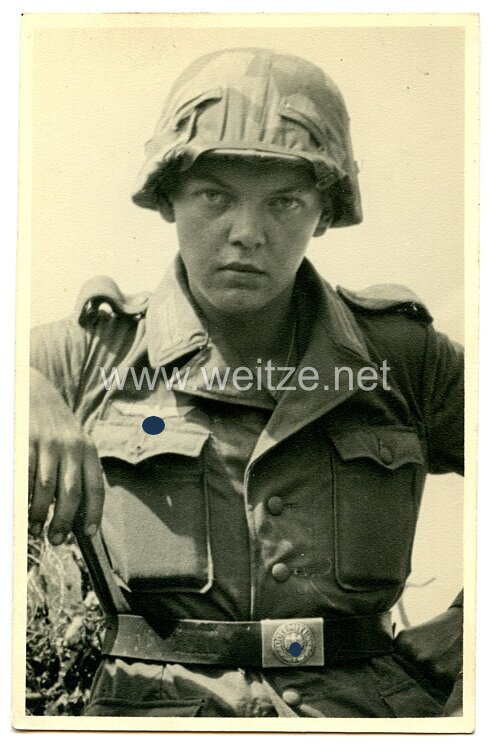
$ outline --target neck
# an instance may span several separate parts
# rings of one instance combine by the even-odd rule
[[[293,289],[290,288],[266,307],[250,313],[232,314],[228,315],[205,304],[200,305],[207,319],[210,333],[217,347],[225,354],[231,355],[240,359],[242,363],[255,363],[259,357],[265,362],[269,360],[273,361],[284,360],[292,337],[292,331],[294,319],[292,300]]]

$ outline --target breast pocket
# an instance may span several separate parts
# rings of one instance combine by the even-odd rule
[[[387,427],[345,431],[330,436],[333,444],[332,455],[334,524],[335,534],[335,565],[337,581],[342,588],[354,591],[365,591],[403,585],[411,570],[411,555],[424,477],[424,459],[418,437],[414,432]]]
[[[204,593],[212,586],[213,568],[210,539],[208,497],[203,457],[204,447],[210,433],[205,427],[179,417],[166,419],[166,430],[158,435],[146,435],[142,429],[140,417],[132,416],[97,422],[92,433],[104,470],[106,490],[102,531],[114,571],[133,592],[187,591]]]

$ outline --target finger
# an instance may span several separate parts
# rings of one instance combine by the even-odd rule
[[[461,716],[463,708],[463,679],[461,674],[455,682],[453,689],[444,707],[442,716]]]
[[[91,444],[87,449],[82,469],[83,511],[81,519],[83,523],[85,533],[91,536],[95,534],[100,525],[102,517],[104,498],[104,485],[102,468],[95,447]]]
[[[39,449],[35,473],[34,487],[31,498],[31,504],[29,514],[29,527],[31,534],[36,535],[40,534],[44,526],[50,505],[53,500],[57,482],[58,468],[58,463],[59,459],[57,451],[53,445],[48,444],[46,445],[41,445]]]
[[[72,528],[74,518],[81,501],[81,455],[79,449],[73,449],[65,452],[60,463],[58,474],[55,509],[49,532],[49,539],[52,544],[57,545],[62,543]]]

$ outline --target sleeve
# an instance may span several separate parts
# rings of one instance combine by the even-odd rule
[[[427,447],[429,472],[437,474],[452,472],[463,474],[464,452],[464,348],[436,330],[430,321],[420,315],[389,310],[385,312],[357,314],[357,322],[363,330],[370,354],[376,363],[386,361],[390,364],[390,375],[397,387],[403,394],[425,440]]]
[[[428,331],[424,361],[423,381],[424,415],[429,456],[429,471],[435,474],[453,472],[463,475],[464,471],[464,352],[462,346],[452,341],[445,335],[436,331],[432,326],[428,326]]]
[[[463,609],[464,599],[464,594],[462,589],[449,606],[450,609],[453,608]]]
[[[75,409],[77,401],[79,387],[88,349],[88,334],[73,318],[69,318],[35,327],[31,332],[30,355],[30,365],[44,375],[53,385],[62,396],[71,409]]]

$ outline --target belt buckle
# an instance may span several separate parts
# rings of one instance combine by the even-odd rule
[[[262,667],[271,667],[324,666],[324,639],[323,618],[274,619],[261,620],[262,652]]]

